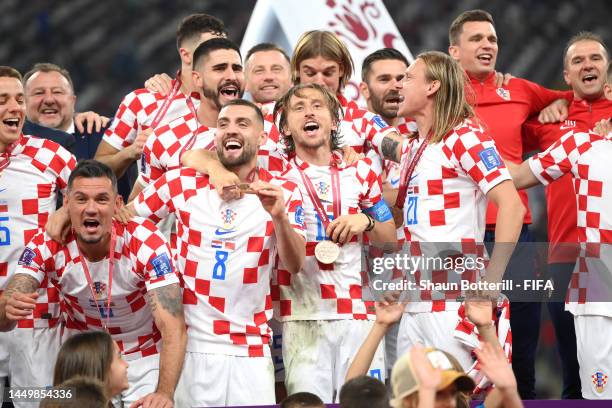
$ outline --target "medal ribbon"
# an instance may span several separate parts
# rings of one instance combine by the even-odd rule
[[[295,160],[294,161],[306,188],[308,194],[323,225],[327,231],[327,229],[331,221],[328,216],[319,197],[318,196],[314,187],[311,181],[304,173]],[[341,203],[340,190],[339,173],[337,168],[334,164],[330,166],[331,175],[332,195],[334,220],[341,214]]]
[[[426,138],[423,141],[417,150],[414,156],[409,163],[408,166],[402,168],[400,175],[400,181],[397,198],[396,197],[395,208],[403,209],[408,188],[409,181],[430,139],[431,133],[430,132]]]
[[[196,109],[191,97],[187,97],[187,101],[186,102],[190,111],[194,117],[194,118],[198,124],[198,128],[193,132],[191,137],[181,151],[179,158],[182,157],[183,153],[191,149],[195,143],[197,135],[200,133],[200,130],[203,126],[200,125],[198,120],[197,113]],[[214,137],[204,149],[207,150],[211,150],[214,146],[215,142]]]
[[[107,314],[105,323],[102,323],[105,331],[108,331],[108,325],[110,317],[110,312],[112,289],[112,285],[114,264],[114,260],[116,240],[116,233],[113,225],[111,232],[109,255],[109,263],[108,286],[107,308],[106,311]],[[91,275],[85,258],[79,248],[79,254],[83,270],[91,293],[99,313],[101,313],[101,309],[96,298],[95,291]]]

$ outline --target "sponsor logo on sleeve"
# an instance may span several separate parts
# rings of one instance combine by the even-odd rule
[[[152,265],[157,277],[159,278],[167,274],[172,272],[172,268],[169,257],[165,252],[155,257],[151,262]]]
[[[500,157],[494,147],[490,147],[483,150],[479,153],[479,157],[485,166],[488,171],[492,170],[497,167],[501,166],[502,162]]]
[[[375,115],[372,119],[378,130],[384,129],[384,128],[388,127],[388,125],[379,115]]]

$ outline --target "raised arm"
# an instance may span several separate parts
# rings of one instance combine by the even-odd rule
[[[38,296],[37,290],[40,286],[39,282],[33,277],[26,274],[19,273],[14,275],[9,282],[6,289],[0,298],[0,331],[9,331],[13,329],[19,320],[26,318],[31,315],[34,310]]]

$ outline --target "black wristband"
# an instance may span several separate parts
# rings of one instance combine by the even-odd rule
[[[372,216],[366,213],[364,213],[368,219],[368,225],[365,230],[365,232],[368,232],[374,229],[375,225],[375,221]]]

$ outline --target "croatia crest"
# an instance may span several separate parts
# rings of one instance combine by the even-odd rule
[[[507,101],[511,100],[510,99],[510,91],[503,88],[497,88],[496,91],[499,96],[503,99]]]
[[[106,284],[102,282],[96,281],[97,282],[93,282],[93,287],[95,296],[97,300],[99,300],[105,298],[106,296],[107,285]]]
[[[225,209],[222,209],[220,213],[222,222],[222,228],[225,229],[232,229],[237,216],[237,213],[233,210],[229,208]]]
[[[329,192],[329,185],[324,182],[320,182],[316,184],[316,188],[319,196],[322,201],[330,201],[328,196]]]
[[[595,388],[596,392],[601,393],[603,392],[605,387],[607,383],[608,376],[604,374],[601,370],[597,370],[591,377],[592,377],[592,381]]]

